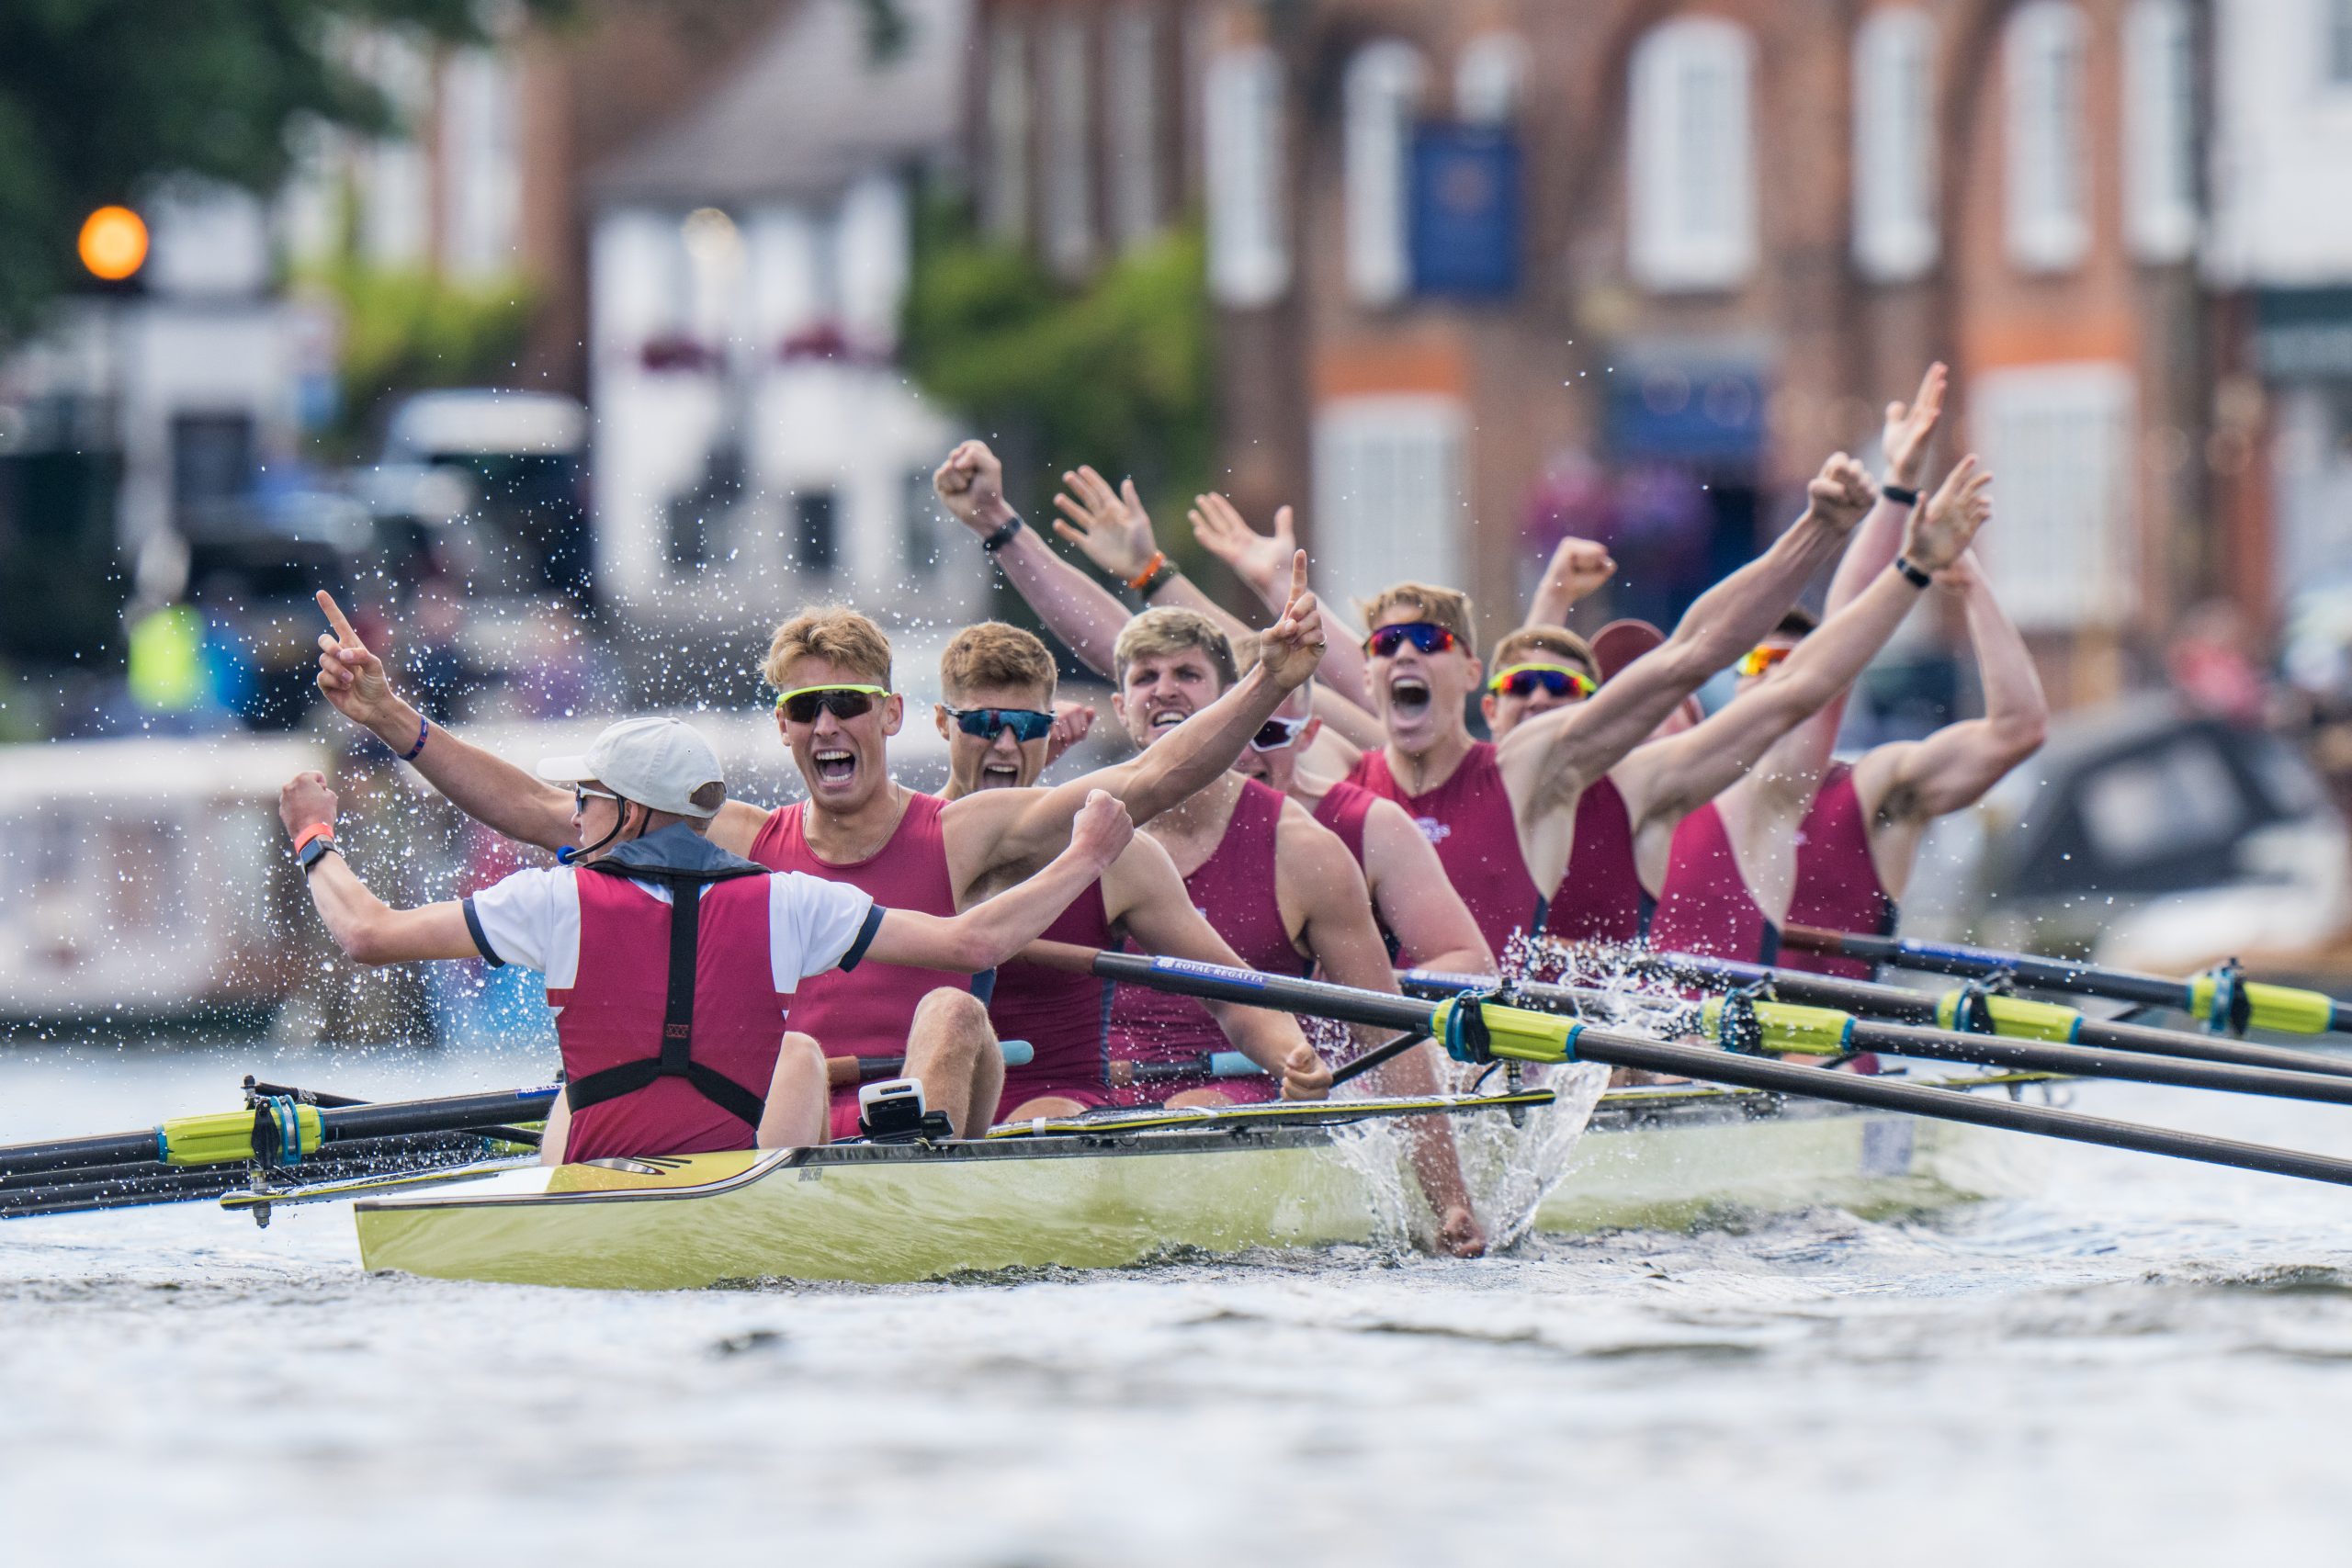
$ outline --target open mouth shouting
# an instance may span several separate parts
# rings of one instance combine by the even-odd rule
[[[1149,722],[1149,727],[1155,737],[1179,726],[1191,716],[1189,710],[1182,707],[1170,706],[1161,708],[1152,714]]]
[[[1431,700],[1431,690],[1428,681],[1421,676],[1401,672],[1392,676],[1388,685],[1388,700],[1391,712],[1399,718],[1409,719],[1419,717],[1427,712]]]
[[[835,745],[824,745],[814,750],[811,756],[815,771],[815,783],[827,785],[844,785],[854,780],[857,767],[854,752],[849,749]]]
[[[1020,784],[1020,769],[1015,763],[991,760],[983,763],[979,772],[978,787],[982,789],[1003,787],[1018,787]]]

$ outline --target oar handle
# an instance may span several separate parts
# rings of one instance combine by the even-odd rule
[[[829,1088],[846,1088],[899,1076],[905,1065],[905,1056],[827,1056],[825,1060]],[[1025,1040],[1010,1040],[998,1043],[1006,1066],[1023,1066],[1035,1060],[1034,1045]]]

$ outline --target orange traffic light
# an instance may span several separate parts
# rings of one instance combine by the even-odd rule
[[[93,211],[85,220],[79,233],[78,251],[82,263],[94,276],[107,282],[122,282],[136,274],[146,258],[149,246],[148,229],[138,214],[124,206],[108,205]]]

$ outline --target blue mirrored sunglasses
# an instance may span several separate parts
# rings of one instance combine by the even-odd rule
[[[1024,743],[1045,739],[1052,728],[1054,714],[1035,710],[989,707],[971,709],[947,709],[965,734],[991,741],[1006,728],[1012,728],[1016,741]]]

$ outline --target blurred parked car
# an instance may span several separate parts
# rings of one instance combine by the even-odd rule
[[[469,598],[562,596],[582,608],[594,607],[594,567],[585,494],[586,410],[573,399],[554,394],[463,388],[418,393],[401,401],[390,420],[380,462],[357,478],[357,488],[375,515],[389,555],[420,559],[430,571],[459,581]]]

